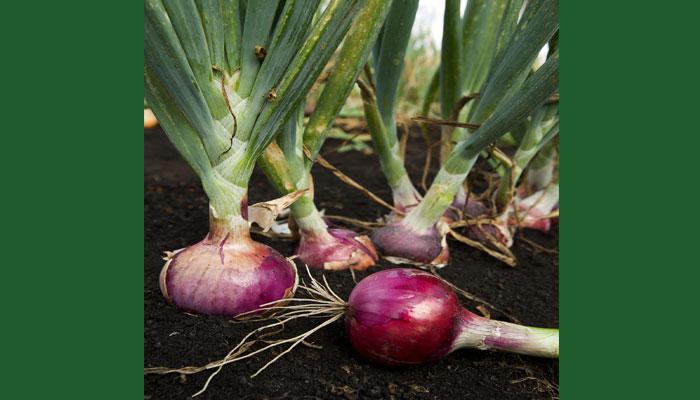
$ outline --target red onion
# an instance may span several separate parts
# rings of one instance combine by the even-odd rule
[[[302,232],[300,243],[296,252],[302,262],[310,267],[331,270],[340,270],[350,268],[358,270],[364,270],[376,264],[378,256],[374,246],[368,237],[348,230],[340,229],[325,229],[311,232]]]
[[[469,239],[476,240],[492,248],[495,247],[485,235],[487,234],[497,241],[504,244],[508,243],[508,238],[498,227],[487,223],[483,223],[480,228],[475,225],[470,225],[465,227],[463,232]],[[467,203],[465,210],[465,214],[469,217],[476,218],[483,216],[491,217],[492,213],[482,202],[470,199]]]
[[[548,232],[554,223],[558,224],[558,216],[555,222],[548,218],[541,219],[554,211],[559,209],[559,187],[558,183],[554,183],[547,188],[536,192],[526,197],[516,197],[516,202],[519,212],[519,220],[513,219],[511,223],[515,224],[520,221],[520,227],[526,227],[540,230],[544,232]]]
[[[544,357],[559,358],[559,329],[532,328],[489,319],[478,316],[461,307],[456,295],[445,282],[429,273],[412,269],[390,269],[375,273],[362,280],[353,290],[349,298],[345,320],[346,331],[353,346],[364,357],[376,363],[391,366],[418,365],[440,359],[458,348],[490,349]]]
[[[386,258],[393,262],[409,262],[427,265],[439,265],[447,263],[449,259],[449,252],[444,235],[440,233],[436,227],[432,227],[422,231],[416,231],[404,225],[402,219],[388,224],[376,230],[372,236],[372,241],[380,253]]]
[[[295,266],[272,248],[254,241],[249,236],[247,217],[244,213],[242,217],[234,217],[224,220],[210,219],[210,232],[202,241],[176,253],[164,266],[160,275],[160,288],[166,299],[177,307],[185,311],[209,314],[221,314],[233,316],[258,309],[264,304],[292,296],[297,278]],[[246,209],[248,204],[244,203],[242,208]]]

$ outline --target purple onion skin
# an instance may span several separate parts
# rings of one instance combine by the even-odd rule
[[[482,216],[491,216],[491,213],[488,209],[482,202],[470,199],[467,204],[465,211],[466,217],[476,218]],[[466,237],[480,242],[490,247],[494,247],[493,245],[479,228],[479,227],[471,225],[472,226],[466,226],[463,231]],[[497,227],[483,222],[481,229],[501,243],[506,243],[506,239],[501,231]]]
[[[442,219],[449,224],[458,220],[459,220],[459,214],[457,210],[464,210],[464,201],[459,199],[456,195],[451,205],[443,214]],[[473,202],[473,200],[468,200],[467,203]]]
[[[548,219],[538,219],[540,220],[534,219],[536,220],[531,220],[525,223],[524,222],[524,226],[530,228],[542,231],[543,232],[547,232],[551,229],[552,223],[553,222]],[[535,218],[539,218],[541,216],[532,216]]]
[[[467,204],[465,209],[465,213],[469,216],[475,218],[482,215],[491,215],[488,209],[482,202],[475,200],[470,199]]]
[[[558,329],[532,328],[480,317],[461,307],[454,291],[442,280],[429,273],[412,269],[390,269],[375,273],[362,280],[352,291],[348,302],[345,320],[346,332],[353,347],[368,360],[385,366],[415,366],[438,360],[461,347],[497,350],[544,357],[559,358]]]
[[[296,280],[296,269],[287,259],[270,247],[254,241],[249,236],[246,225],[243,231],[235,233],[225,229],[212,219],[210,232],[202,241],[175,254],[165,265],[160,274],[160,288],[165,298],[179,309],[189,312],[217,315],[221,314],[232,316],[258,309],[263,304],[292,296]]]
[[[553,225],[558,225],[559,221],[558,217],[551,219],[550,218],[544,219],[537,219],[544,215],[533,210],[529,210],[530,212],[525,215],[528,211],[528,207],[518,207],[525,217],[521,223],[521,226],[539,230],[543,232],[548,232]],[[552,210],[553,211],[558,209],[558,202]],[[513,220],[512,223],[517,225],[517,221]]]
[[[358,270],[365,270],[369,267],[375,265],[378,260],[378,255],[374,246],[368,237],[354,232],[342,229],[327,229],[328,235],[316,235],[312,233],[302,232],[300,243],[296,252],[302,262],[310,267],[331,270],[342,270],[350,268]]]
[[[372,236],[372,241],[375,245],[378,251],[384,256],[396,257],[428,265],[447,262],[449,255],[447,247],[442,247],[442,236],[437,228],[433,227],[425,233],[419,233],[407,228],[399,221],[390,223],[379,229]]]
[[[352,345],[362,356],[376,363],[389,366],[403,366],[418,365],[437,360],[449,353],[459,329],[459,320],[462,309],[455,294],[443,281],[428,273],[412,269],[390,269],[375,273],[362,280],[353,290],[349,298],[347,314],[345,320],[346,331]]]

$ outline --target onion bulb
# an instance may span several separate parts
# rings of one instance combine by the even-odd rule
[[[225,221],[210,217],[210,232],[202,241],[177,252],[167,261],[160,274],[160,288],[165,298],[175,306],[185,311],[208,314],[222,314],[232,316],[260,309],[262,305],[292,296],[296,287],[297,275],[295,266],[277,251],[263,244],[253,241],[249,236],[247,220],[240,216],[229,216]]]
[[[455,293],[444,281],[429,273],[412,269],[389,269],[372,274],[361,281],[353,290],[349,298],[345,320],[346,331],[352,345],[362,356],[376,363],[389,366],[405,366],[418,365],[437,360],[460,348],[490,349],[543,357],[559,358],[559,330],[527,327],[477,316],[461,307]]]
[[[306,232],[302,231],[300,243],[295,253],[303,263],[313,268],[320,268],[330,270],[341,270],[349,268],[360,270],[365,270],[370,266],[375,265],[378,259],[377,251],[369,238],[351,231],[342,229],[324,229],[316,231]]]

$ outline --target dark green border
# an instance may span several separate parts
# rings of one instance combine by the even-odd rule
[[[696,179],[698,146],[698,80],[697,45],[699,21],[697,3],[621,2],[561,2],[561,124],[564,137],[561,141],[564,215],[561,226],[561,312],[562,346],[560,390],[562,399],[668,399],[697,397],[697,377],[698,335],[695,327],[698,281]]]
[[[3,70],[2,195],[4,236],[2,266],[3,334],[3,398],[140,398],[143,391],[143,142],[141,134],[142,62],[142,10],[140,2],[13,2],[3,6]],[[562,331],[561,394],[564,399],[641,398],[677,398],[694,388],[697,367],[696,290],[698,280],[696,247],[697,208],[695,200],[698,143],[697,122],[698,64],[695,60],[699,8],[691,3],[609,2],[561,2],[563,169],[563,197],[565,214],[561,227],[561,325]]]
[[[12,2],[2,5],[2,89],[4,104],[2,137],[3,217],[2,274],[3,318],[3,399],[139,399],[143,392],[143,132],[141,127],[143,30],[142,2],[80,2]]]

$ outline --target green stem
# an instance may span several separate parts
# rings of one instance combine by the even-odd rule
[[[272,142],[266,149],[258,160],[258,162],[266,176],[277,192],[281,195],[292,193],[298,189],[291,176],[289,165],[282,151],[276,143]],[[307,193],[291,205],[291,210],[297,223],[302,230],[317,232],[324,231],[328,228],[320,215],[309,193]],[[308,179],[304,181],[308,186]]]
[[[240,14],[241,12],[238,0],[223,0],[224,7],[222,8],[223,12],[223,16],[225,37],[225,53],[228,64],[228,70],[231,75],[240,65],[241,39],[241,29]]]
[[[554,0],[531,0],[512,35],[499,36],[498,51],[484,83],[481,95],[469,120],[472,124],[482,124],[494,113],[497,107],[513,93],[524,80],[523,75],[528,73],[531,66],[540,50],[554,34],[558,28],[558,2]],[[502,31],[509,28],[501,26]],[[511,18],[513,13],[509,10]]]
[[[206,177],[201,180],[205,191],[210,201],[210,209],[213,216],[217,219],[223,219],[229,217],[242,217],[241,205],[247,194],[247,182],[243,185],[237,185],[232,183],[221,177],[218,173],[214,172],[211,176]]]
[[[461,31],[462,25],[459,0],[447,0],[445,6],[440,69],[440,88],[439,88],[441,111],[442,118],[448,118],[453,108],[461,93]],[[440,159],[443,163],[447,158],[453,147],[452,138],[452,130],[442,127],[442,142],[440,146]]]
[[[526,118],[536,109],[543,105],[548,98],[558,90],[558,51],[545,62],[546,63],[527,80],[520,90],[501,104],[484,124],[477,129],[468,139],[460,141],[446,161],[442,166],[421,203],[407,214],[402,223],[407,226],[417,231],[424,231],[436,224],[442,214],[446,211],[480,153],[491,144]]]
[[[349,33],[346,37],[338,58],[338,62],[335,66],[327,81],[315,108],[305,128],[303,135],[304,146],[309,150],[311,157],[315,158],[327,136],[331,126],[341,109],[364,65],[375,41],[381,29],[382,24],[388,12],[391,2],[383,0],[368,0],[358,14]],[[308,159],[306,164],[306,172],[310,171],[312,164]]]
[[[257,161],[266,176],[272,185],[279,194],[284,195],[292,193],[298,189],[290,173],[290,169],[284,154],[276,142],[271,142]]]
[[[306,194],[292,204],[291,211],[298,225],[302,232],[312,232],[316,235],[325,234],[328,227],[318,211],[314,203],[309,194]]]
[[[424,99],[422,110],[422,115],[429,118],[430,109],[433,102],[439,90],[440,78],[440,66],[438,66],[433,76],[427,89],[425,94]],[[431,142],[428,135],[428,129],[426,123],[421,123],[421,131],[424,139],[426,143],[426,145],[430,146]]]
[[[292,179],[296,184],[298,188],[307,188],[299,184],[302,182],[303,177],[307,175],[304,168],[304,163],[303,144],[301,136],[301,130],[303,123],[304,102],[302,106],[297,114],[297,118],[291,119],[285,126],[282,133],[279,135],[277,140],[289,167],[289,172]]]
[[[559,329],[529,327],[501,321],[493,320],[478,316],[464,310],[460,319],[460,331],[453,345],[453,350],[461,348],[474,348],[482,350],[496,350],[533,356],[553,358],[559,358]]]
[[[255,1],[247,3],[245,18],[246,22],[243,27],[241,43],[242,43],[240,60],[241,76],[238,91],[241,97],[245,98],[249,96],[253,87],[261,62],[257,57],[255,50],[255,46],[267,47],[271,29],[272,29],[275,15],[279,0],[271,0],[267,1]]]
[[[240,131],[236,134],[243,140],[247,140],[264,105],[271,102],[268,96],[271,90],[277,91],[276,86],[282,78],[290,62],[297,53],[294,49],[300,49],[304,43],[311,25],[313,13],[317,7],[319,0],[287,0],[281,13],[275,22],[273,33],[269,41],[265,46],[266,54],[262,63],[256,72],[254,84],[251,89],[244,115],[244,121],[240,126]],[[246,78],[242,72],[241,78],[244,84]]]
[[[507,204],[523,171],[538,152],[540,148],[550,141],[553,135],[552,129],[558,131],[558,115],[552,112],[558,110],[558,105],[550,105],[544,106],[533,115],[532,120],[513,158],[513,167],[509,174],[508,170],[502,177],[497,194],[497,204],[500,210],[505,209],[510,204]]]
[[[394,205],[400,209],[404,209],[408,206],[418,203],[416,192],[411,183],[400,154],[399,144],[397,141],[392,145],[390,138],[378,109],[376,101],[372,95],[371,90],[368,86],[361,81],[358,81],[361,91],[365,116],[374,146],[379,156],[381,165],[388,183],[392,190],[394,199]]]
[[[556,167],[557,143],[553,140],[546,144],[530,164],[527,176],[527,180],[530,190],[536,191],[545,189],[552,179]]]
[[[422,232],[427,230],[434,226],[453,202],[454,198],[466,177],[469,170],[475,162],[476,158],[465,158],[453,152],[436,176],[420,204],[409,212],[401,223],[417,232]]]
[[[210,113],[214,119],[220,119],[228,113],[223,97],[219,89],[215,86],[211,60],[204,30],[199,12],[194,1],[185,2],[174,0],[164,0],[163,4],[167,10],[168,16],[177,35],[180,44],[186,55],[190,66],[195,76],[199,89],[207,103]]]
[[[381,32],[381,37],[374,49],[373,59],[374,63],[376,88],[376,102],[386,132],[392,146],[398,142],[395,117],[399,82],[404,66],[404,60],[406,51],[410,38],[411,31],[418,6],[418,0],[403,0],[392,5]]]
[[[360,0],[332,0],[317,23],[308,34],[305,41],[290,63],[276,87],[277,99],[267,103],[262,109],[253,129],[248,151],[255,159],[260,155],[280,130],[285,121],[292,119],[294,113],[303,100],[334,52],[348,32],[357,13],[361,11],[365,2]]]

